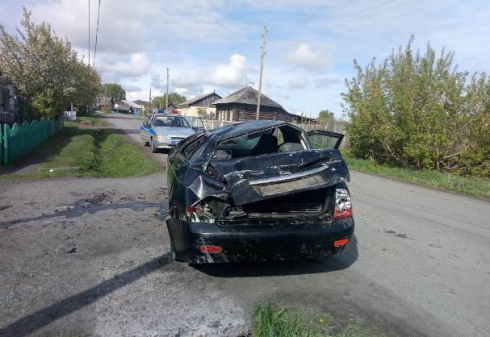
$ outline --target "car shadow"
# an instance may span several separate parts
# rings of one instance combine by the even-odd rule
[[[346,248],[344,252],[338,255],[321,258],[302,260],[282,261],[260,262],[234,263],[223,263],[211,264],[193,265],[194,268],[210,276],[226,278],[233,278],[275,276],[283,276],[322,273],[337,271],[349,268],[358,258],[357,237],[353,236],[352,240]]]

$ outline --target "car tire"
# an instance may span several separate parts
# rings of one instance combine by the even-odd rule
[[[158,151],[158,150],[155,146],[154,141],[153,143],[153,139],[152,137],[150,145],[151,147],[151,152],[153,153],[157,153]]]
[[[147,141],[144,141],[144,145],[145,147],[149,147],[150,145],[151,144]]]
[[[176,255],[172,240],[170,240],[170,247],[171,261],[182,262],[186,262],[183,260],[178,258],[178,256]]]
[[[176,261],[177,258],[174,248],[172,241],[170,239],[170,253],[171,261]]]

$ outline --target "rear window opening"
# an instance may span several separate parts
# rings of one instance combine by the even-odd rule
[[[288,125],[274,128],[244,135],[223,141],[219,144],[213,157],[215,159],[228,159],[262,155],[274,153],[298,151],[304,150],[307,148],[301,131]]]

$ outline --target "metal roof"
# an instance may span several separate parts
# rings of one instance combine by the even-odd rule
[[[121,101],[133,108],[141,109],[142,107],[143,106],[135,103],[135,102],[128,100],[123,100]]]
[[[211,93],[210,93],[199,95],[180,104],[178,105],[181,106],[188,106],[193,104],[209,96],[215,95],[218,96],[221,100],[221,96],[219,95],[214,92],[213,92]]]
[[[258,91],[253,88],[254,87],[247,86],[233,93],[228,96],[217,101],[213,103],[214,105],[227,104],[233,103],[242,104],[257,105],[257,101]],[[281,105],[263,94],[261,94],[261,99],[260,106],[273,107],[283,109]]]

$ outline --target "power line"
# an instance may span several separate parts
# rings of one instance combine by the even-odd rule
[[[325,28],[326,29],[330,29],[334,28],[339,27],[346,23],[354,22],[362,18],[362,17],[358,15],[363,13],[362,11],[355,14],[349,15],[345,17],[347,18],[351,18],[347,20],[343,20],[341,23],[335,24],[334,24]],[[412,3],[412,2],[413,1],[409,0],[399,4],[396,6],[389,7],[387,8],[381,9],[377,11],[369,13],[370,14],[367,15],[372,17],[378,14],[391,10],[397,9],[402,7],[407,4]],[[371,9],[369,9],[365,11],[369,11]]]
[[[375,26],[375,25],[390,21],[394,19],[409,15],[411,14],[429,9],[433,7],[439,6],[443,6],[448,5],[454,1],[450,0],[452,1],[435,3],[431,5],[425,7],[419,8],[413,11],[406,12],[396,16],[390,17],[384,20],[376,21],[378,22],[370,23],[354,27],[350,30],[353,30],[369,26]]]
[[[397,0],[390,0],[380,4],[364,9],[361,11],[342,17],[342,23],[334,24],[326,27],[325,29],[330,29],[338,26],[341,25],[346,22],[345,19],[354,18],[346,21],[349,22],[355,20],[356,20],[358,15],[386,5],[394,2]],[[376,12],[369,14],[376,14],[380,11],[376,11]],[[392,9],[396,7],[391,7],[387,9],[390,9]],[[388,10],[386,9],[380,12]],[[402,4],[402,5],[406,3],[407,2],[403,3]]]
[[[98,36],[100,21],[100,10],[101,0],[99,0],[98,3],[98,7],[97,22],[96,35],[94,53],[94,57],[93,66],[95,69],[96,56],[97,52]]]

